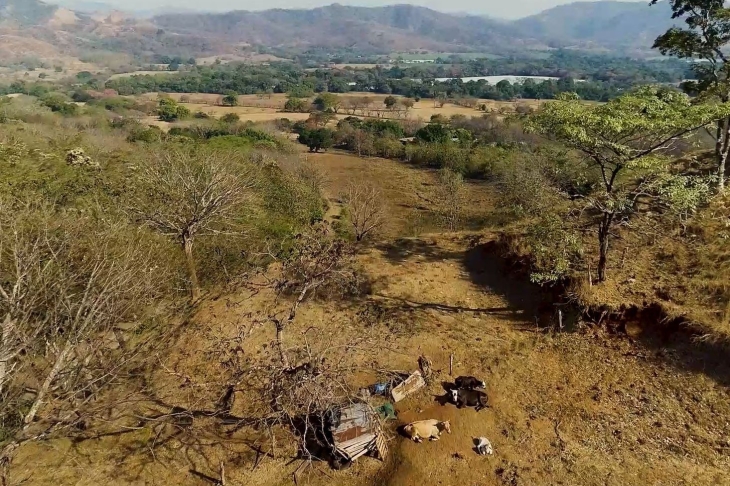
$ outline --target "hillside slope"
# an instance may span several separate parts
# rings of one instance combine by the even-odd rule
[[[517,21],[513,24],[523,36],[527,33],[552,44],[565,45],[573,43],[580,45],[588,43],[610,48],[625,47],[637,47],[650,48],[654,39],[675,23],[671,18],[671,12],[667,2],[661,2],[653,7],[641,2],[626,2],[604,1],[602,2],[578,2],[556,7]]]
[[[51,44],[63,55],[75,55],[82,49],[110,51],[148,58],[152,54],[194,56],[222,55],[253,46],[301,49],[320,48],[382,54],[398,51],[428,50],[446,52],[487,52],[504,55],[524,55],[525,51],[564,47],[594,49],[624,53],[649,53],[655,37],[672,25],[671,14],[665,2],[653,7],[634,2],[586,2],[564,5],[511,23],[477,16],[448,14],[413,5],[396,5],[372,8],[334,5],[306,10],[237,11],[220,14],[187,13],[167,14],[145,19],[115,12],[84,13],[34,0],[0,0],[0,34],[29,39],[26,54],[34,55],[33,47],[39,41]],[[36,54],[47,59],[54,55],[45,47]],[[13,56],[13,50],[4,49],[3,60]]]
[[[303,45],[345,47],[386,51],[394,49],[443,48],[499,46],[506,47],[511,43],[530,44],[530,39],[515,39],[511,28],[503,23],[473,16],[458,17],[411,5],[398,5],[376,8],[350,7],[335,5],[309,10],[284,10],[278,9],[259,12],[237,11],[224,14],[181,14],[157,16],[152,20],[161,27],[177,33],[202,35],[234,41],[271,46],[298,46]]]

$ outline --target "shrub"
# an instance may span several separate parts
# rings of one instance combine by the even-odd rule
[[[77,102],[81,102],[85,103],[90,101],[94,99],[93,98],[87,91],[81,90],[75,90],[71,97],[73,101]]]
[[[223,123],[227,124],[231,124],[236,123],[240,121],[240,117],[238,114],[234,113],[227,113],[221,117],[220,120]]]
[[[78,106],[68,102],[65,96],[57,93],[46,95],[41,101],[43,105],[51,109],[51,111],[60,113],[65,116],[72,116],[78,113]]]
[[[132,131],[127,138],[127,141],[132,142],[141,142],[150,143],[159,142],[162,137],[162,132],[159,128],[155,127],[139,127],[141,128]]]

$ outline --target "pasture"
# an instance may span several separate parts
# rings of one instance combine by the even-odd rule
[[[239,95],[238,106],[220,106],[221,95],[200,93],[170,93],[169,96],[182,103],[194,113],[201,111],[217,119],[228,113],[235,113],[244,121],[263,122],[283,118],[287,118],[294,121],[308,119],[309,113],[292,113],[283,111],[287,98],[287,94],[255,95]],[[376,117],[390,119],[410,119],[428,122],[434,114],[448,117],[460,115],[470,117],[483,115],[482,111],[448,102],[442,107],[438,107],[433,99],[421,99],[407,112],[394,112],[385,110],[383,102],[388,95],[352,92],[339,95],[344,102],[335,119],[342,119],[348,116],[369,117]],[[478,100],[478,105],[485,104],[488,111],[514,112],[518,105],[524,105],[534,108],[539,107],[541,101],[533,100],[523,100],[518,102],[508,101]],[[371,101],[368,107],[348,111],[346,100],[366,97]],[[159,93],[148,93],[137,97],[138,99],[151,100],[157,99]],[[309,101],[315,100],[316,96],[312,96]]]
[[[316,461],[309,467],[299,468],[296,444],[283,433],[273,440],[240,431],[235,440],[222,436],[201,417],[185,429],[129,430],[79,442],[61,441],[37,442],[19,451],[15,480],[30,477],[34,485],[52,485],[69,482],[83,486],[102,484],[180,484],[204,486],[217,476],[219,462],[224,461],[229,484],[290,485],[295,472],[298,484],[321,486],[481,485],[488,486],[562,484],[568,486],[712,485],[729,481],[725,417],[730,413],[729,394],[706,373],[681,370],[667,357],[691,352],[691,344],[677,338],[655,337],[645,328],[640,342],[613,336],[597,328],[573,333],[550,333],[535,324],[553,310],[548,296],[502,259],[495,241],[497,227],[483,226],[479,232],[444,233],[436,226],[413,228],[413,220],[427,220],[433,209],[427,202],[435,184],[435,173],[390,160],[358,157],[335,152],[307,155],[307,162],[327,176],[326,194],[332,219],[338,219],[339,194],[349,181],[367,180],[380,188],[392,218],[382,233],[359,249],[357,264],[372,286],[367,297],[343,303],[313,300],[305,304],[289,333],[325,336],[334,346],[356,336],[368,336],[367,345],[376,347],[375,362],[358,362],[363,368],[414,369],[420,353],[431,358],[436,376],[425,389],[396,404],[397,421],[388,423],[390,456],[385,464],[365,456],[345,471],[332,471],[326,462]],[[184,333],[168,355],[156,380],[172,384],[190,376],[195,384],[221,370],[209,357],[210,348],[237,335],[243,312],[259,316],[270,305],[269,296],[239,289],[210,297],[192,315]],[[446,384],[459,375],[474,375],[486,381],[490,407],[478,412],[470,408],[460,410],[444,400]],[[452,432],[436,442],[414,443],[398,433],[396,426],[423,419],[450,420]],[[494,208],[493,190],[488,184],[469,184],[471,211],[484,213]],[[242,352],[253,357],[273,340],[273,330],[260,325],[248,333]],[[169,399],[195,401],[207,388],[164,388]],[[479,456],[473,449],[473,437],[486,436],[494,445],[494,456]],[[374,314],[384,316],[377,328],[368,327],[366,316]],[[352,387],[365,386],[377,378],[364,373]],[[449,356],[454,355],[454,375],[449,374]],[[236,400],[238,408],[247,397],[243,390]]]

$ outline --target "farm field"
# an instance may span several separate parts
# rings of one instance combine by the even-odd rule
[[[237,113],[243,121],[264,122],[286,117],[291,120],[302,120],[308,118],[309,113],[288,113],[282,111],[287,99],[286,94],[274,94],[270,96],[250,95],[239,95],[239,106],[231,107],[217,105],[221,95],[213,94],[191,93],[171,93],[170,96],[177,101],[182,101],[193,113],[201,111],[217,118],[229,113]],[[484,113],[478,110],[449,103],[440,108],[435,106],[433,100],[423,99],[414,104],[413,108],[405,116],[397,117],[395,113],[381,112],[381,116],[385,118],[422,120],[426,122],[434,115],[439,114],[448,117],[455,115],[474,116],[480,116]],[[523,100],[519,102],[506,102],[490,100],[479,100],[479,104],[485,104],[488,110],[501,110],[514,111],[518,105],[525,105],[535,108],[539,106],[541,102],[536,100]],[[382,95],[366,93],[347,93],[340,95],[343,99],[351,97],[361,97],[366,96],[373,100],[373,106],[381,107],[386,95]],[[336,118],[341,119],[351,115],[358,116],[367,116],[363,112],[359,111],[353,114],[341,109]],[[137,97],[141,99],[154,100],[158,98],[158,93],[148,93]]]
[[[111,80],[136,76],[143,76],[148,75],[152,76],[159,75],[174,75],[178,73],[169,71],[161,70],[156,70],[154,71],[135,71],[123,73],[114,74],[109,77],[109,80]]]
[[[241,434],[226,438],[202,420],[191,429],[171,433],[161,429],[156,438],[135,431],[78,442],[56,441],[35,443],[19,451],[13,480],[32,478],[26,484],[49,485],[71,482],[80,486],[101,484],[206,485],[216,476],[219,461],[225,461],[230,484],[273,485],[291,484],[293,472],[298,474],[298,483],[316,486],[406,485],[489,486],[561,484],[572,486],[716,485],[730,482],[726,419],[730,411],[730,394],[713,376],[728,367],[693,348],[682,336],[656,335],[649,327],[631,326],[631,339],[609,335],[595,328],[557,334],[540,330],[535,324],[553,312],[546,296],[501,259],[492,228],[486,226],[479,232],[439,233],[413,230],[410,223],[417,214],[431,211],[416,194],[430,197],[436,174],[393,161],[333,153],[307,154],[307,161],[330,178],[325,192],[337,216],[338,194],[349,180],[365,179],[379,186],[395,218],[382,234],[359,251],[358,264],[373,284],[369,297],[344,303],[314,301],[305,306],[290,333],[326,334],[332,343],[341,343],[355,335],[367,335],[378,351],[369,365],[412,370],[419,354],[431,358],[436,375],[427,388],[397,404],[398,420],[391,424],[390,456],[386,464],[364,456],[349,469],[334,472],[322,461],[300,471],[293,443],[278,442],[276,457],[271,454],[271,444]],[[213,297],[203,303],[185,326],[190,331],[180,337],[157,378],[173,385],[177,376],[203,380],[218,368],[206,358],[214,336],[234,339],[243,309],[254,315],[265,310],[270,296],[238,291]],[[473,374],[486,380],[490,406],[483,411],[459,410],[444,401],[444,385],[460,374]],[[429,418],[451,421],[452,432],[436,442],[414,443],[397,433],[397,425]],[[470,184],[469,189],[474,213],[489,211],[494,204],[489,184]],[[246,339],[246,354],[273,340],[269,327],[260,327]],[[386,316],[387,327],[367,330],[357,319],[366,312],[379,312]],[[474,452],[472,437],[487,436],[494,446],[494,456],[479,456]],[[179,400],[197,400],[191,390],[159,388]],[[693,372],[680,365],[698,359],[714,370]],[[375,378],[365,374],[355,386],[365,386]],[[454,354],[454,374],[449,375],[449,356]],[[152,454],[147,445],[153,439],[157,444]]]

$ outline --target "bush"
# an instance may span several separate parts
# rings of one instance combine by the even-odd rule
[[[78,114],[78,106],[68,102],[65,96],[58,93],[54,93],[46,96],[40,102],[45,106],[51,109],[51,111],[60,113],[65,116],[72,116]]]
[[[238,114],[234,113],[227,113],[221,117],[220,120],[223,123],[227,124],[231,124],[236,123],[240,121],[240,117]]]
[[[180,105],[171,98],[163,98],[159,100],[158,109],[158,113],[160,120],[170,122],[180,119],[184,119],[190,117],[191,113],[189,109]]]
[[[212,117],[206,113],[201,111],[198,111],[192,116],[196,119],[209,119]]]
[[[397,159],[403,158],[405,154],[405,147],[398,139],[390,137],[376,137],[374,140],[374,149],[378,156],[386,158]]]
[[[85,103],[90,101],[94,99],[93,98],[87,91],[79,90],[75,90],[71,97],[73,101]]]
[[[132,142],[138,142],[153,143],[161,141],[162,137],[162,132],[159,128],[155,127],[150,127],[146,128],[140,127],[141,128],[132,131],[127,138],[127,141]]]
[[[106,110],[111,111],[115,113],[122,114],[134,108],[136,103],[134,100],[126,98],[120,97],[109,97],[111,98],[106,98],[89,102],[90,105],[97,106],[103,106]]]

